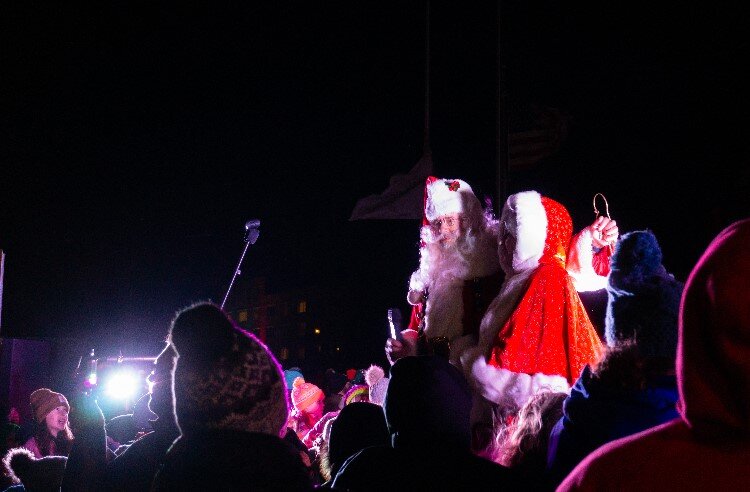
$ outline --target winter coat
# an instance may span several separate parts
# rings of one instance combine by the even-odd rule
[[[747,490],[750,477],[750,319],[750,218],[730,225],[714,239],[695,266],[687,282],[680,309],[677,369],[680,416],[672,421],[601,447],[579,464],[557,490]]]
[[[149,491],[154,477],[170,446],[179,435],[175,425],[159,425],[157,420],[155,424],[157,429],[139,438],[109,464],[107,472],[107,489],[113,491]]]
[[[469,420],[472,401],[470,389],[461,371],[439,356],[413,356],[400,359],[393,365],[384,407],[387,424],[392,437],[392,446],[374,446],[366,448],[346,460],[333,481],[333,490],[392,490],[517,490],[515,472],[471,453],[470,449],[471,435]]]
[[[678,399],[677,384],[675,376],[663,376],[652,382],[645,389],[628,391],[609,387],[593,377],[591,369],[587,366],[567,397],[563,404],[563,416],[557,423],[551,432],[548,454],[548,470],[550,481],[557,486],[577,464],[591,452],[603,444],[644,430],[674,419],[678,416],[675,406]]]

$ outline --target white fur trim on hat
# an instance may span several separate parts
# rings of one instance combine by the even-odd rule
[[[541,195],[535,191],[527,191],[511,195],[506,202],[501,217],[501,237],[503,229],[515,237],[517,241],[512,260],[512,272],[506,272],[506,274],[516,273],[536,268],[543,253],[547,234],[547,216],[541,200]]]
[[[454,213],[462,213],[466,214],[475,211],[481,210],[481,206],[472,189],[465,181],[458,179],[437,179],[427,185],[427,197],[425,205],[425,216],[430,223],[442,216]]]

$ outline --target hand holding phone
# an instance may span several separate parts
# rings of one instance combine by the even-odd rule
[[[390,329],[390,338],[401,340],[402,321],[402,317],[401,312],[398,308],[389,308],[387,317]]]

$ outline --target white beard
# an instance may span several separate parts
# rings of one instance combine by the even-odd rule
[[[488,276],[500,271],[500,267],[497,252],[497,240],[492,230],[481,228],[476,233],[470,230],[451,243],[442,243],[439,237],[434,237],[431,230],[425,226],[422,236],[425,246],[421,249],[420,268],[412,274],[409,291],[416,292],[429,291],[425,315],[425,333],[428,337],[447,336],[451,341],[463,335],[462,319],[463,315],[463,287],[466,280]],[[411,295],[410,302],[415,302]]]

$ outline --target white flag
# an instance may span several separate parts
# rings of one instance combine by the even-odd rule
[[[398,174],[391,177],[388,187],[379,195],[371,195],[358,200],[350,217],[349,221],[369,219],[422,219],[424,203],[424,188],[426,178],[432,174],[432,164],[431,153],[426,152],[413,168],[406,175]]]

